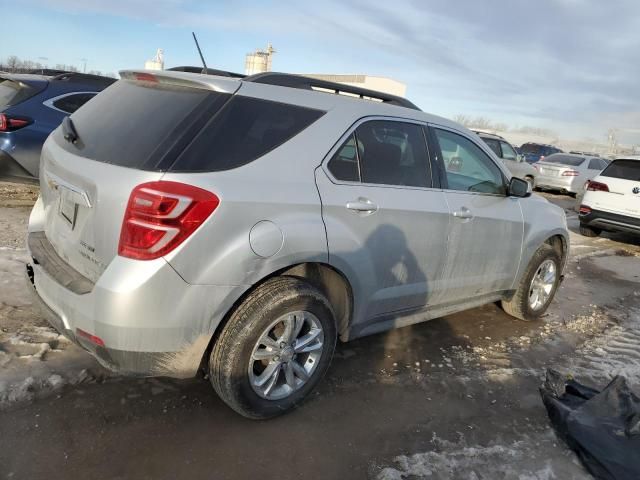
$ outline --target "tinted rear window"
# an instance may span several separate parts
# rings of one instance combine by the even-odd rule
[[[628,160],[614,160],[601,174],[601,176],[630,180],[635,181],[640,181],[640,161]]]
[[[42,90],[42,88],[38,88],[28,85],[23,82],[0,78],[0,108],[12,106],[16,105],[30,98]]]
[[[543,146],[535,144],[523,144],[521,147],[521,152],[527,154],[542,154],[543,150]]]
[[[189,124],[210,98],[214,100],[229,96],[202,89],[160,84],[122,80],[106,89],[73,114],[71,118],[80,139],[75,145],[65,141],[60,128],[56,130],[56,140],[64,148],[76,154],[101,162],[127,167],[151,170],[158,169],[165,157],[169,154],[179,138],[183,136]]]
[[[146,170],[188,172],[221,171],[249,163],[294,136],[324,113],[296,106],[211,91],[199,88],[123,80],[104,90],[71,116],[79,138],[75,145],[65,141],[61,129],[56,130],[56,140],[65,149],[91,159],[120,166]]]
[[[543,160],[546,163],[550,163],[559,164],[563,165],[576,167],[581,165],[585,161],[585,157],[574,157],[566,155],[558,154],[554,154],[547,157]]]
[[[235,168],[247,164],[271,151],[296,135],[322,116],[325,112],[293,105],[236,95],[227,103],[215,117],[211,119],[185,151],[170,168],[171,171],[186,172],[219,171]]]

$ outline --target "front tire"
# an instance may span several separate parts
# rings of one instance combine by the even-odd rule
[[[327,370],[334,352],[337,335],[335,317],[331,305],[324,295],[308,283],[298,278],[284,276],[270,279],[250,294],[232,314],[213,347],[209,363],[209,375],[213,387],[223,401],[241,415],[253,419],[264,419],[274,417],[297,407],[319,382]]]
[[[521,320],[528,321],[536,320],[544,314],[554,297],[560,282],[561,260],[555,249],[546,243],[539,248],[533,256],[521,280],[515,293],[510,300],[502,300],[501,305],[506,313]]]

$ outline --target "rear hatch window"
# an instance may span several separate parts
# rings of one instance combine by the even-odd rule
[[[79,138],[75,144],[65,141],[60,127],[56,132],[56,142],[71,153],[105,163],[126,167],[147,170],[159,170],[167,156],[180,138],[184,137],[192,123],[208,109],[215,112],[231,95],[202,89],[158,83],[121,80],[106,89],[76,111],[71,117]]]
[[[521,146],[521,152],[524,154],[542,154],[544,148],[540,145],[532,144],[525,144]]]
[[[549,156],[544,159],[544,163],[549,163],[562,165],[567,166],[576,167],[581,165],[585,161],[585,157],[573,157],[565,155],[554,154],[554,155]]]
[[[628,160],[614,160],[601,174],[601,176],[636,181],[640,181],[640,161]]]
[[[203,89],[170,84],[121,80],[102,92],[71,116],[79,140],[74,144],[65,141],[61,129],[56,130],[56,142],[70,152],[97,161],[125,167],[154,171],[189,172],[219,171],[237,167],[251,162],[290,139],[320,117],[324,112],[291,105]]]
[[[43,90],[46,83],[40,86],[30,85],[22,81],[4,78],[0,77],[0,110],[10,106],[14,106],[32,97]]]

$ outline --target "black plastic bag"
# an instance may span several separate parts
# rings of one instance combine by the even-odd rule
[[[624,377],[617,376],[601,391],[582,385],[575,381],[565,379],[556,371],[549,369],[540,392],[552,424],[557,433],[578,455],[589,472],[599,479],[612,480],[640,480],[640,398],[631,391]]]

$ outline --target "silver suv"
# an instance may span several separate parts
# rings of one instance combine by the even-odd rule
[[[30,217],[28,243],[31,259],[26,272],[46,315],[54,327],[94,355],[104,366],[125,374],[192,377],[203,367],[220,397],[233,409],[250,418],[269,418],[295,407],[318,383],[330,364],[337,338],[344,341],[498,301],[512,316],[530,321],[545,313],[560,281],[569,245],[564,211],[529,193],[526,182],[510,176],[476,135],[457,124],[422,112],[407,100],[319,80],[273,73],[238,79],[178,72],[124,72],[122,78],[72,115],[48,139],[43,149],[40,172],[41,194]]]
[[[533,190],[536,186],[536,179],[538,172],[532,165],[525,161],[523,156],[517,154],[512,145],[503,137],[498,135],[477,130],[473,130],[489,147],[498,158],[502,160],[505,165],[512,175],[520,178],[528,182]]]

